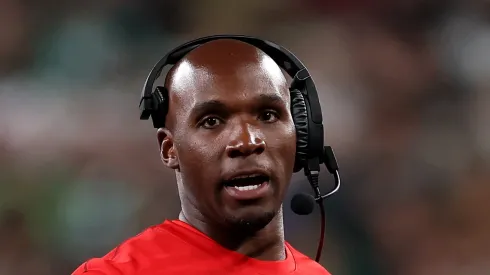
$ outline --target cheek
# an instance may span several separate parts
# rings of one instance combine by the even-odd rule
[[[296,151],[296,130],[294,126],[294,124],[289,131],[287,136],[288,138],[287,147],[288,145],[289,158],[291,166],[291,171],[293,168],[295,159]]]
[[[217,145],[219,143],[214,141],[210,142],[210,138],[201,135],[185,127],[184,129],[179,129],[178,133],[175,137],[176,141],[176,146],[179,153],[179,160],[185,164],[189,162],[195,164],[201,164],[214,158],[218,148]]]
[[[215,165],[219,159],[219,150],[218,146],[219,142],[206,142],[203,138],[199,138],[190,138],[183,140],[176,145],[178,153],[180,170],[183,177],[185,177],[187,182],[197,183],[206,180],[206,182],[212,182],[216,176],[218,167],[218,165]]]
[[[273,140],[272,144],[269,144],[269,147],[274,148],[274,150],[280,154],[281,158],[280,158],[284,163],[285,168],[293,170],[292,169],[294,165],[294,161],[296,150],[296,134],[294,125],[286,127],[283,132],[274,139]]]
[[[190,139],[186,147],[188,148],[185,154],[189,157],[195,162],[204,163],[209,165],[209,161],[215,161],[218,159],[220,151],[220,143],[218,139],[209,139],[195,135],[195,138]]]

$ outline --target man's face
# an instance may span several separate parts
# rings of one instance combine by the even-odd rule
[[[270,58],[256,53],[246,60],[233,65],[233,61],[221,60],[210,61],[208,67],[198,65],[206,60],[183,61],[177,68],[169,85],[170,99],[167,123],[171,133],[165,138],[172,139],[172,146],[166,150],[162,145],[162,156],[171,152],[178,175],[181,179],[180,191],[182,203],[198,210],[206,221],[214,222],[228,226],[247,226],[257,230],[268,224],[279,210],[289,184],[293,169],[296,143],[295,129],[290,112],[290,100],[286,82],[280,70]],[[234,66],[233,70],[226,66]]]

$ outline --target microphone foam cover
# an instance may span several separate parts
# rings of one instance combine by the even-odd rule
[[[294,213],[298,215],[308,215],[312,213],[315,205],[315,199],[310,195],[302,193],[294,195],[291,201],[291,208]]]

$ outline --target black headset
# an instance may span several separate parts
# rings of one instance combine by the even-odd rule
[[[192,50],[208,42],[221,39],[231,39],[244,42],[256,47],[272,58],[293,80],[290,87],[291,113],[296,129],[296,152],[294,173],[304,169],[305,174],[313,188],[315,194],[314,198],[299,194],[293,198],[292,207],[294,212],[301,215],[306,215],[313,212],[314,200],[320,205],[320,211],[322,215],[322,228],[321,239],[317,253],[317,261],[319,260],[323,239],[325,219],[323,200],[337,191],[340,186],[340,179],[338,171],[338,166],[332,148],[324,145],[324,131],[321,107],[316,88],[311,75],[303,64],[296,56],[286,49],[272,42],[253,37],[240,35],[215,35],[200,38],[186,43],[172,50],[155,65],[149,74],[143,88],[139,105],[140,109],[140,120],[147,120],[151,117],[154,128],[161,128],[165,126],[165,118],[168,111],[168,93],[165,87],[157,86],[154,90],[154,84],[161,74],[162,70],[168,65],[174,65]],[[331,192],[322,195],[319,187],[318,180],[320,169],[322,162],[326,166],[329,172],[334,175],[336,185]]]

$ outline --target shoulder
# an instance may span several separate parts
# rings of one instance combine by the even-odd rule
[[[94,258],[87,261],[77,268],[71,275],[117,275],[124,273],[116,267],[109,259],[109,261],[102,258]]]
[[[155,261],[152,260],[158,258],[158,263],[163,264],[171,262],[170,258],[172,250],[174,250],[174,246],[178,246],[180,243],[176,237],[172,233],[165,230],[160,226],[152,226],[139,234],[125,241],[101,258],[92,258],[84,263],[76,269],[72,275],[109,275],[130,274],[135,273],[143,267],[150,265]]]
[[[296,271],[300,274],[306,274],[327,275],[331,275],[324,267],[304,254],[294,248],[291,244],[287,243],[286,244],[287,246],[290,250],[295,260],[297,266],[296,267]]]

